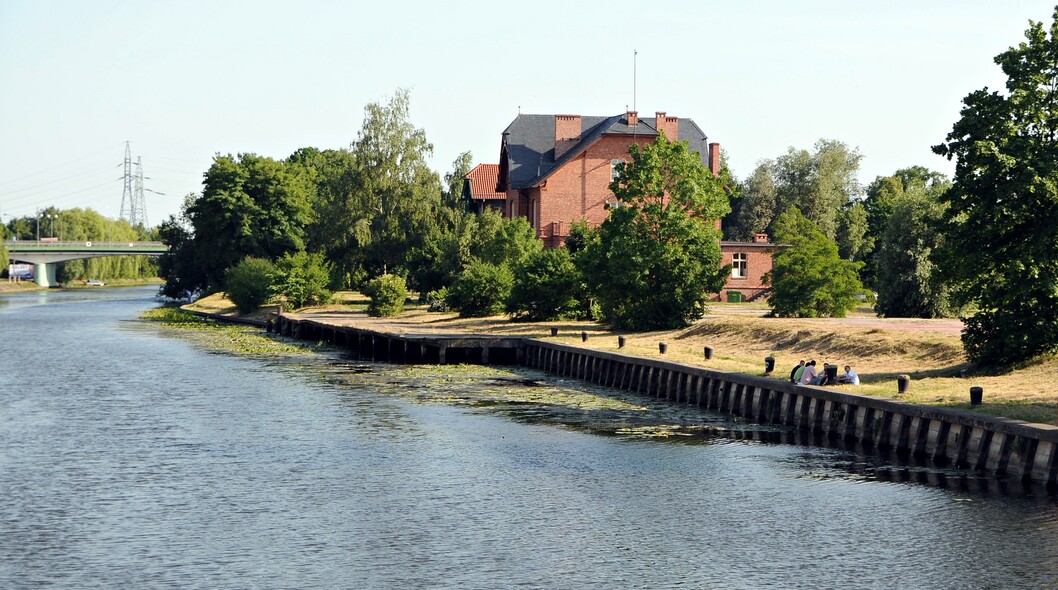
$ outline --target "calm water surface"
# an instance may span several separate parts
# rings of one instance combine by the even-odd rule
[[[961,488],[883,481],[910,472],[849,451],[742,440],[756,428],[688,408],[674,408],[533,373],[462,368],[454,378],[436,370],[365,364],[324,353],[312,361],[238,357],[210,352],[135,317],[154,304],[152,288],[20,294],[0,300],[0,588],[1039,588],[1058,587],[1058,505],[1052,496],[1020,490],[1005,494],[982,492],[978,481]],[[712,434],[663,438],[643,435],[674,423]],[[569,407],[554,400],[563,395],[597,401]]]

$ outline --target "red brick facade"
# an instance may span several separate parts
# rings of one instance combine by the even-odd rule
[[[722,290],[713,300],[718,301],[728,301],[732,299],[732,291],[737,291],[742,301],[752,301],[766,294],[769,288],[763,281],[764,275],[772,269],[772,255],[776,246],[768,241],[766,235],[761,242],[745,242],[721,241],[722,265],[732,264],[727,281]],[[736,255],[742,259],[743,264],[736,264]]]
[[[612,162],[616,160],[627,161],[632,138],[621,136],[604,136],[559,168],[540,184],[528,189],[509,189],[507,193],[508,217],[524,216],[537,231],[537,235],[550,247],[560,246],[569,234],[570,223],[585,219],[594,226],[600,224],[607,216],[607,204],[616,200],[608,187],[612,179]],[[635,141],[642,145],[652,142],[653,137],[638,137]]]
[[[704,164],[716,175],[720,169],[720,144],[710,143],[694,122],[658,112],[653,119],[640,118],[634,111],[618,117],[582,117],[578,115],[519,116],[504,133],[498,175],[498,190],[506,191],[505,215],[509,217],[525,217],[548,247],[559,247],[568,236],[571,223],[583,220],[598,226],[608,215],[607,205],[616,201],[608,186],[613,178],[613,162],[629,160],[628,149],[634,142],[643,145],[653,142],[661,131],[672,141],[688,141],[690,148],[699,153]],[[736,254],[744,255],[745,276],[731,277],[723,290],[738,290],[745,299],[756,298],[766,290],[761,278],[771,267],[771,245],[765,238],[761,243],[722,242],[723,264],[731,264]]]

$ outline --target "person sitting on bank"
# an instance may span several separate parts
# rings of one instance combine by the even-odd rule
[[[817,385],[821,382],[816,367],[816,360],[812,360],[807,363],[799,380],[799,383],[803,385]]]
[[[837,378],[837,384],[848,384],[859,385],[860,381],[857,373],[848,365],[844,366],[845,373]]]
[[[791,383],[798,383],[800,378],[803,373],[806,364],[803,358],[791,371],[790,375],[790,379]]]

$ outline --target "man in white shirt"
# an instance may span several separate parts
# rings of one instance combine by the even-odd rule
[[[845,373],[837,378],[837,382],[840,384],[848,384],[859,385],[860,381],[857,373],[851,369],[849,365],[844,365]]]

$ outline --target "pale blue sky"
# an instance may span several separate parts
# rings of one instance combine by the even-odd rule
[[[501,132],[518,113],[618,114],[632,104],[633,49],[639,51],[636,106],[644,117],[659,111],[692,119],[727,151],[734,174],[744,178],[760,159],[777,157],[790,146],[809,149],[818,138],[839,139],[862,151],[861,182],[915,164],[951,173],[952,165],[929,151],[952,128],[965,94],[985,86],[1000,88],[1004,80],[991,58],[1021,41],[1029,19],[1050,22],[1055,5],[1041,1],[977,1],[885,2],[821,1],[495,2],[451,0],[447,2],[155,2],[0,0],[0,214],[5,221],[46,206],[87,207],[117,218],[122,198],[121,166],[126,139],[143,161],[147,187],[167,195],[147,194],[147,214],[152,225],[178,210],[184,194],[197,191],[214,153],[252,152],[282,159],[299,147],[344,148],[357,136],[365,103],[386,100],[398,86],[411,89],[412,118],[435,146],[433,165],[442,174],[459,153],[470,149],[476,162],[497,162]]]

